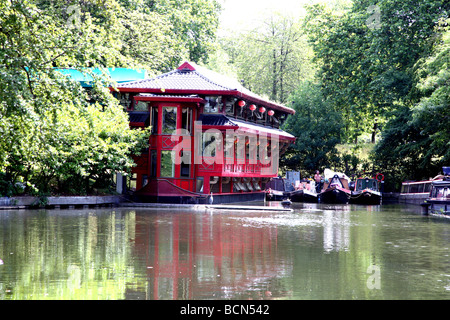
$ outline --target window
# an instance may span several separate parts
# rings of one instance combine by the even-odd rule
[[[137,173],[133,173],[130,177],[129,175],[128,184],[128,189],[132,191],[135,191],[136,189],[136,183],[137,177]]]
[[[145,187],[148,183],[148,176],[146,175],[142,175],[142,187]]]
[[[216,152],[220,143],[220,141],[218,141],[219,137],[214,133],[205,132],[203,135],[203,150],[202,152],[203,156],[210,157],[214,157],[216,156]]]
[[[137,101],[136,105],[135,106],[134,111],[148,111],[148,103],[143,101]]]
[[[186,163],[183,160],[180,166],[180,176],[184,178],[189,178],[190,176],[190,162]],[[188,156],[190,160],[191,156],[190,152],[186,152],[185,156]],[[184,151],[181,151],[181,159],[185,158],[184,157]]]
[[[239,137],[237,137],[234,144],[235,149],[234,152],[236,159],[243,160],[245,160],[245,141],[244,144],[242,144],[239,139],[245,139],[244,135]]]
[[[182,121],[181,128],[186,130],[189,132],[193,131],[192,130],[191,125],[192,127],[192,110],[191,108],[183,107],[182,110]]]
[[[129,93],[118,93],[117,96],[117,98],[122,106],[123,106],[125,112],[131,109],[132,101],[132,99]]]
[[[157,150],[151,150],[150,157],[151,157],[150,162],[150,166],[151,166],[150,170],[151,175],[149,176],[154,177],[158,176],[157,175]]]
[[[401,193],[408,193],[408,185],[402,185],[401,189]]]
[[[234,116],[235,108],[235,104],[237,100],[236,98],[227,97],[229,98],[226,101],[226,107],[225,105],[226,114],[229,116]]]
[[[206,103],[204,107],[204,113],[217,113],[222,112],[222,97],[220,96],[208,96],[205,98],[206,102]]]
[[[203,191],[203,186],[204,178],[202,177],[198,177],[196,181],[196,192],[200,192],[201,194]]]
[[[158,107],[152,107],[150,111],[151,115],[151,118],[152,134],[158,134]]]
[[[161,177],[165,177],[172,178],[175,176],[175,168],[174,163],[172,160],[172,151],[161,151]]]
[[[171,134],[176,130],[177,126],[177,108],[175,107],[163,107],[163,117],[162,134]]]

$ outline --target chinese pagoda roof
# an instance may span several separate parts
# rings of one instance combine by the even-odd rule
[[[270,108],[292,114],[295,114],[294,110],[283,105],[268,100],[257,95],[244,87],[236,80],[220,74],[191,62],[185,62],[176,69],[153,78],[140,80],[118,84],[117,88],[121,91],[148,93],[171,94],[191,94],[214,95],[232,95],[242,99],[251,101],[254,103],[263,105]]]

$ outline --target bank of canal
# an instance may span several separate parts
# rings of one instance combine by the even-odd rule
[[[422,216],[418,206],[394,205],[370,206],[309,204],[294,203],[292,212],[213,210],[173,210],[169,208],[101,208],[42,210],[0,210],[0,300],[44,299],[264,299],[450,299],[450,219]]]

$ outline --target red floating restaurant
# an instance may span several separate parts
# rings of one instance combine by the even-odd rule
[[[244,88],[239,82],[192,63],[186,62],[174,70],[153,78],[121,83],[114,94],[129,114],[130,126],[135,129],[151,127],[148,149],[144,150],[142,154],[134,157],[136,164],[128,181],[128,190],[133,191],[134,200],[142,202],[177,203],[208,203],[213,195],[213,204],[247,201],[265,200],[265,184],[272,178],[278,176],[278,159],[295,140],[294,136],[279,128],[289,115],[296,113],[293,109],[267,100]]]

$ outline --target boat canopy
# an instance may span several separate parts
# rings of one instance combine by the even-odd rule
[[[346,174],[338,172],[335,172],[330,169],[326,168],[324,171],[324,178],[329,181],[336,175],[340,178],[346,179],[349,183],[350,179]]]

